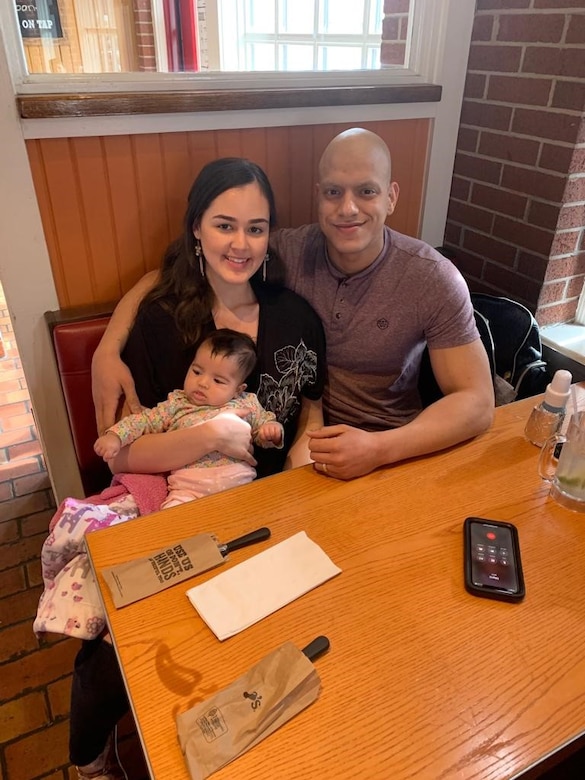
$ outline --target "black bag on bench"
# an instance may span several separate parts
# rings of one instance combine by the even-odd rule
[[[475,310],[483,315],[490,330],[494,347],[494,358],[496,374],[508,382],[516,393],[516,398],[520,399],[544,392],[551,379],[546,363],[542,358],[542,347],[538,325],[532,313],[523,305],[509,298],[477,293],[471,293],[471,299]]]

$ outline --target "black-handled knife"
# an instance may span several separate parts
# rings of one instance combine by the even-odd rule
[[[330,645],[329,639],[325,636],[321,635],[312,640],[307,646],[302,649],[303,654],[310,660],[313,661],[329,649]]]
[[[233,551],[270,538],[271,533],[269,528],[263,527],[223,544],[218,545],[220,553],[224,556]]]

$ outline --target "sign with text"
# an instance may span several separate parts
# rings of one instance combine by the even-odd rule
[[[20,30],[22,38],[62,38],[63,36],[58,4],[57,0],[30,0],[26,2],[15,2]]]

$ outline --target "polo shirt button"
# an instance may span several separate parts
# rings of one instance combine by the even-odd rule
[[[341,319],[341,313],[337,312],[339,313],[336,313],[336,319]]]

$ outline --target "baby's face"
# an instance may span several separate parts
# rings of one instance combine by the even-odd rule
[[[207,345],[202,345],[198,350],[186,376],[184,390],[190,402],[197,406],[209,405],[215,407],[221,407],[245,389],[241,379],[241,370],[235,358],[218,355],[212,355],[210,349]]]

